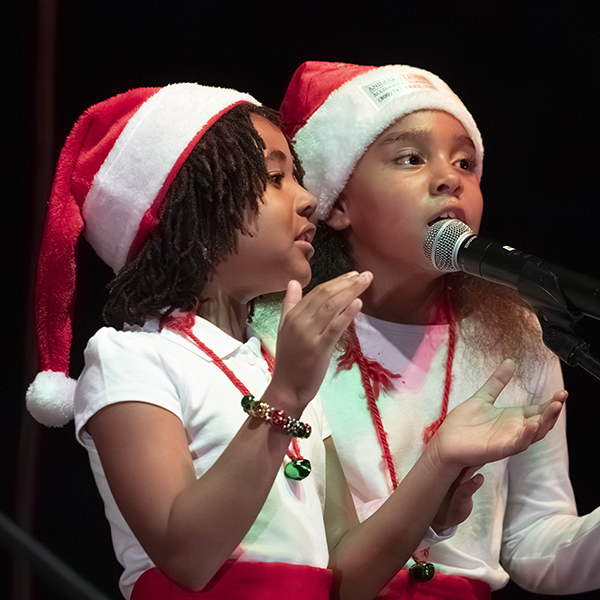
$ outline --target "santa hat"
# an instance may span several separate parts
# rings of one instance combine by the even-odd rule
[[[480,133],[473,118],[459,98],[439,77],[425,70],[404,65],[393,65],[378,67],[314,61],[303,64],[296,70],[286,92],[281,108],[284,132],[294,140],[296,150],[302,161],[306,175],[304,181],[308,190],[316,196],[319,203],[318,217],[325,218],[339,195],[343,190],[356,164],[370,144],[390,125],[401,116],[420,109],[438,109],[450,113],[462,123],[475,146],[477,163],[476,174],[480,180],[482,172],[483,145]]]
[[[159,211],[169,187],[194,146],[214,122],[234,106],[241,103],[259,104],[253,97],[233,90],[205,87],[190,82],[159,88],[142,88],[129,91],[93,106],[80,117],[67,139],[60,156],[52,189],[40,252],[36,285],[36,331],[41,369],[27,392],[27,408],[34,418],[44,425],[61,427],[72,418],[75,381],[68,376],[72,332],[71,315],[76,283],[75,247],[81,231],[100,257],[117,273],[136,252],[158,224]]]

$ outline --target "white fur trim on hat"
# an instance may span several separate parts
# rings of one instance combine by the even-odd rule
[[[245,101],[254,104],[258,104],[252,96],[229,89],[214,88],[185,83],[169,85],[163,88],[145,102],[128,122],[95,177],[85,200],[82,211],[85,227],[84,236],[103,260],[117,272],[125,265],[132,244],[137,234],[142,217],[151,207],[172,169],[186,148],[210,120],[233,104]]]
[[[74,406],[74,396],[76,381],[66,376],[64,372],[50,371],[41,371],[36,377],[29,387],[26,393],[26,404],[29,412],[40,424],[51,427],[61,427],[67,423],[73,418]]]
[[[229,110],[240,103],[260,104],[250,96],[231,90],[185,83],[159,88],[136,88],[90,107],[78,120],[66,141],[60,156],[52,189],[39,257],[36,288],[36,329],[41,371],[27,392],[27,407],[36,420],[48,426],[60,426],[72,419],[75,382],[68,377],[72,333],[71,324],[77,274],[75,251],[77,240],[82,230],[101,258],[117,272],[140,247],[158,224],[162,205],[169,187],[197,142],[213,123]]]
[[[325,218],[339,195],[343,190],[356,164],[370,144],[390,125],[398,118],[416,110],[429,108],[443,110],[453,115],[462,123],[475,146],[477,163],[476,173],[479,179],[482,173],[483,145],[480,133],[473,118],[457,95],[438,77],[428,71],[404,65],[389,65],[366,72],[345,83],[331,93],[294,137],[296,150],[301,159],[306,173],[304,182],[308,190],[316,196],[319,203],[318,217]]]

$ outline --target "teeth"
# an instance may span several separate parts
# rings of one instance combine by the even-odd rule
[[[436,222],[447,219],[459,219],[457,215],[454,211],[450,210],[449,210],[442,213],[432,221],[427,224],[430,226]]]

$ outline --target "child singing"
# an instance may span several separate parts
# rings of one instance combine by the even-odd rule
[[[558,393],[542,407],[498,409],[492,403],[511,377],[512,363],[503,363],[484,387],[449,416],[426,451],[389,500],[373,517],[359,525],[316,393],[326,372],[334,344],[358,313],[372,273],[352,271],[319,287],[302,299],[301,288],[310,281],[315,198],[300,185],[303,171],[277,124],[277,115],[244,93],[192,84],[132,90],[89,108],[77,122],[62,151],[51,196],[38,273],[37,324],[42,370],[27,395],[30,412],[49,425],[59,425],[74,414],[77,438],[86,449],[110,524],[116,555],[125,569],[120,584],[125,598],[144,599],[372,598],[408,559],[463,469],[507,457],[542,439],[556,421],[566,394]],[[85,351],[85,366],[74,391],[74,407],[65,402],[74,384],[67,378],[71,332],[70,310],[75,289],[75,244],[81,231],[99,255],[116,273],[104,314],[108,324],[92,337]],[[275,361],[247,321],[254,297],[283,289],[286,293]]]
[[[492,363],[511,356],[518,366],[517,376],[504,393],[502,403],[532,407],[563,386],[559,363],[544,350],[535,317],[513,292],[463,274],[444,274],[434,269],[422,251],[428,227],[442,219],[459,219],[477,233],[482,213],[481,179],[484,147],[475,120],[455,93],[437,75],[402,64],[377,68],[339,63],[307,62],[295,72],[282,105],[284,128],[293,138],[306,172],[305,184],[319,200],[318,215],[323,221],[316,239],[315,278],[322,280],[350,269],[369,270],[375,279],[362,296],[363,306],[327,376],[320,395],[341,462],[361,519],[367,517],[388,497],[430,443],[447,414],[484,381]],[[443,595],[465,578],[486,583],[483,597],[505,585],[510,575],[523,588],[542,593],[577,593],[600,587],[600,510],[578,518],[569,478],[565,423],[564,418],[546,439],[519,455],[483,467],[485,482],[473,499],[473,511],[454,536],[422,549],[439,573],[450,577],[438,580]],[[433,582],[418,584],[414,597],[430,597]],[[395,581],[400,597],[408,576],[404,570]]]

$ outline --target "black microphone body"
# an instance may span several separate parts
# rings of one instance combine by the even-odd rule
[[[443,271],[463,271],[470,274],[517,290],[526,301],[545,304],[551,309],[557,291],[563,295],[572,309],[597,319],[600,318],[600,281],[588,276],[572,272],[552,263],[476,235],[463,223],[457,220],[445,220],[435,223],[430,229],[425,240],[425,253],[436,268]]]

